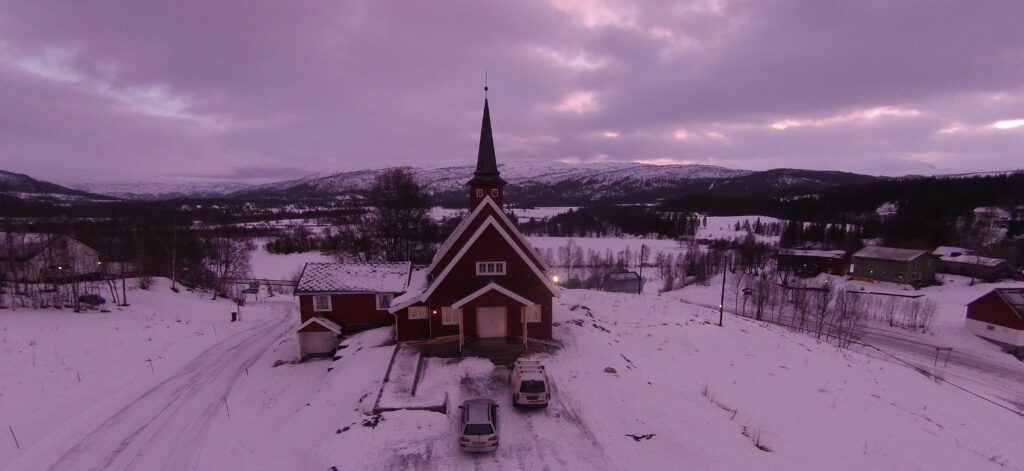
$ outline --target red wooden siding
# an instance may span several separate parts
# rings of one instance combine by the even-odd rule
[[[313,295],[299,295],[300,313],[300,322],[304,322],[310,318],[319,315],[327,318],[341,325],[349,324],[356,325],[386,325],[392,323],[394,318],[387,310],[376,310],[376,295],[372,293],[361,293],[357,294],[331,294],[331,312],[318,312],[313,310]]]
[[[440,274],[460,250],[465,246],[476,231],[486,220],[488,216],[493,216],[499,226],[503,227],[513,240],[516,240],[517,228],[511,227],[503,221],[500,215],[496,214],[494,208],[488,205],[481,212],[474,220],[470,222],[467,228],[443,257],[431,274],[436,275]],[[521,246],[522,250],[527,256],[538,268],[542,266],[536,256],[530,248],[526,246]],[[519,258],[512,250],[512,257]],[[486,261],[486,257],[479,260]]]
[[[967,310],[967,318],[991,324],[1019,330],[1024,330],[1024,321],[1014,313],[1013,309],[994,291],[985,295],[969,304]]]

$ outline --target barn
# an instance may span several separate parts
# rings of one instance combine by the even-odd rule
[[[935,258],[928,251],[877,246],[869,246],[853,254],[850,273],[854,278],[875,281],[884,281],[916,285],[924,285],[934,281],[937,265]]]
[[[966,325],[969,331],[979,336],[1001,345],[1014,352],[1020,357],[1024,357],[1024,288],[997,288],[975,300],[967,305]]]
[[[1014,270],[1006,260],[990,257],[984,257],[967,248],[944,246],[940,246],[931,252],[938,260],[938,272],[967,276],[991,282],[1006,278],[1012,275]]]
[[[793,273],[798,276],[805,277],[814,277],[821,273],[825,273],[842,276],[847,274],[850,257],[842,250],[783,249],[782,249],[775,256],[778,270]]]
[[[548,267],[505,213],[503,204],[505,181],[501,178],[496,161],[488,104],[485,98],[483,117],[476,169],[468,184],[470,211],[438,249],[430,265],[413,273],[408,291],[394,300],[390,311],[395,318],[396,338],[400,341],[445,339],[459,342],[459,349],[468,344],[480,344],[483,339],[517,339],[525,343],[530,339],[550,339],[552,335],[552,299],[558,292],[547,276]]]
[[[299,299],[300,326],[296,330],[301,358],[313,353],[326,353],[325,348],[329,346],[331,351],[337,344],[337,335],[351,329],[391,324],[394,320],[389,311],[393,298],[406,291],[412,271],[411,262],[384,262],[380,263],[307,263],[304,267],[295,288],[295,294]],[[324,340],[327,332],[333,332],[333,345]]]

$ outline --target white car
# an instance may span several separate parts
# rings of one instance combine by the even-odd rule
[[[464,401],[459,408],[461,412],[459,445],[462,450],[470,452],[483,452],[497,450],[499,443],[498,412],[498,405],[491,399],[472,399]]]
[[[514,407],[546,407],[551,397],[550,386],[544,367],[540,362],[528,360],[516,360],[511,373],[510,380],[513,395],[512,400]]]

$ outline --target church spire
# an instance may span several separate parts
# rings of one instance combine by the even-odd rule
[[[485,97],[485,103],[479,145],[476,170],[473,178],[468,185],[483,184],[496,184],[503,185],[505,182],[501,179],[496,160],[490,117],[488,100]]]
[[[471,209],[475,209],[485,198],[490,198],[501,207],[503,203],[503,188],[506,183],[501,177],[497,165],[493,139],[488,101],[485,96],[485,101],[478,152],[476,169],[473,178],[466,184],[470,189]],[[483,90],[487,91],[486,85]]]

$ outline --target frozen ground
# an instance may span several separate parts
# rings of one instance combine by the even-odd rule
[[[256,239],[257,248],[253,251],[251,261],[251,277],[261,279],[288,280],[300,273],[305,263],[328,262],[335,261],[333,257],[316,252],[312,252],[289,254],[274,254],[268,253],[263,245],[267,241]]]
[[[555,305],[556,337],[565,346],[557,353],[541,355],[554,381],[554,401],[548,409],[520,411],[510,406],[506,371],[479,359],[427,361],[419,391],[434,398],[447,393],[453,406],[470,397],[492,397],[501,404],[501,444],[497,454],[467,455],[457,450],[455,412],[400,411],[369,415],[392,351],[390,328],[377,329],[343,340],[338,360],[271,366],[296,354],[289,328],[296,322],[291,297],[249,304],[242,324],[227,323],[227,302],[202,299],[190,293],[173,294],[160,282],[151,292],[130,291],[131,307],[121,311],[78,315],[67,312],[0,311],[0,347],[3,351],[0,415],[15,428],[23,448],[0,439],[0,466],[9,469],[344,469],[937,469],[1024,469],[1024,449],[1018,443],[1024,419],[891,361],[821,343],[803,335],[729,315],[720,329],[715,311],[683,301],[703,302],[718,293],[713,284],[664,294],[625,295],[565,289]],[[966,288],[950,283],[945,285],[953,305]]]

